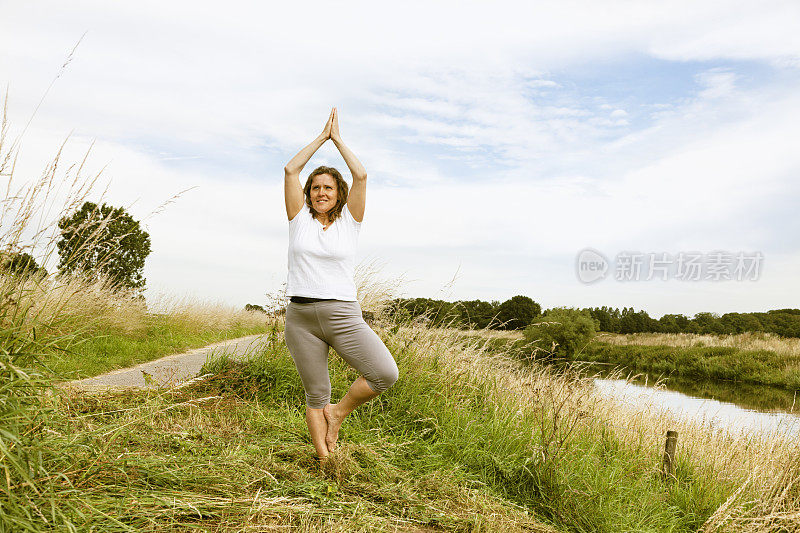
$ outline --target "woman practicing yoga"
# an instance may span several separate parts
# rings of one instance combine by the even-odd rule
[[[358,236],[365,209],[367,171],[342,141],[339,132],[337,111],[334,107],[323,131],[314,141],[300,151],[285,167],[285,201],[289,225],[288,272],[286,295],[291,297],[286,311],[285,324],[285,341],[304,386],[306,403],[306,420],[318,458],[323,459],[334,451],[343,419],[358,406],[377,396],[395,383],[399,376],[397,366],[389,350],[363,319],[354,281],[354,267]],[[300,172],[311,157],[328,139],[332,140],[342,155],[353,177],[353,184],[348,195],[348,186],[336,168],[321,166],[312,171],[302,189],[299,180]],[[360,374],[337,404],[330,404],[331,388],[328,370],[329,345]]]

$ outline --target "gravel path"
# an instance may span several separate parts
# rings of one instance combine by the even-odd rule
[[[117,370],[94,377],[60,383],[59,387],[88,391],[131,388],[151,388],[176,385],[196,377],[209,356],[218,356],[226,352],[231,358],[242,359],[257,350],[263,344],[267,342],[268,334],[257,334],[223,341],[183,353],[168,356],[131,367]],[[146,379],[146,374],[151,377]]]

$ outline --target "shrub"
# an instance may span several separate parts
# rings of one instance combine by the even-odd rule
[[[550,356],[555,355],[572,358],[592,340],[598,327],[597,321],[585,310],[579,310],[571,308],[554,308],[546,311],[541,317],[536,319],[523,331],[525,342],[529,345],[533,344],[537,349]]]

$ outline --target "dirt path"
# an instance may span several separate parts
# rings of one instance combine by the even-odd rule
[[[244,359],[266,342],[268,334],[258,334],[224,341],[178,354],[175,354],[127,368],[115,370],[98,376],[60,383],[59,387],[90,391],[124,388],[145,388],[175,385],[196,377],[209,356],[218,356],[225,353],[233,358]]]

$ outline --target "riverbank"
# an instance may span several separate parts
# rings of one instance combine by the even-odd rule
[[[757,385],[765,385],[792,390],[800,390],[800,358],[776,350],[758,349],[745,349],[734,346],[710,346],[694,345],[685,347],[665,345],[625,344],[604,342],[600,336],[588,344],[578,353],[567,358],[573,361],[584,361],[624,367],[629,370],[643,372],[656,376],[671,376],[689,379],[726,381]]]
[[[777,412],[788,413],[800,413],[800,400],[796,391],[780,387],[766,385],[717,380],[705,380],[672,375],[668,378],[635,371],[621,371],[616,365],[586,365],[583,370],[586,375],[592,375],[600,379],[623,379],[631,384],[650,388],[657,386],[667,391],[673,391],[692,398],[711,400],[735,405],[743,409],[767,413]]]
[[[645,373],[656,379],[669,377],[684,386],[690,381],[709,383],[716,382],[730,385],[741,384],[779,388],[792,393],[800,388],[800,339],[780,337],[765,333],[748,333],[735,335],[661,334],[642,333],[625,335],[602,332],[575,354],[567,355],[559,354],[556,360],[561,361],[598,364],[597,371],[603,375],[616,367],[626,372]],[[513,353],[524,360],[532,352],[520,336],[510,335],[488,335],[481,338],[490,351]],[[476,336],[477,332],[461,332],[460,338],[466,339]]]
[[[584,348],[578,357],[568,358],[558,357],[551,361],[555,367],[577,369],[581,375],[612,379],[625,379],[634,384],[650,386],[660,383],[668,389],[690,396],[734,404],[742,408],[764,412],[778,412],[795,413],[799,408],[797,390],[787,386],[784,380],[776,379],[777,386],[756,379],[737,381],[729,378],[725,379],[701,377],[696,374],[675,372],[667,374],[652,369],[659,369],[659,365],[633,367],[625,366],[624,361],[631,362],[621,357],[596,358],[592,361],[583,356],[588,348]],[[627,351],[639,346],[658,346],[654,343],[672,343],[671,348],[700,347],[768,346],[779,360],[793,361],[798,350],[797,339],[781,339],[764,333],[719,336],[684,334],[638,334],[628,335],[601,333],[591,344],[602,342],[614,346],[628,346]],[[503,335],[482,334],[478,331],[460,331],[459,338],[465,340],[471,338],[482,338],[485,348],[493,353],[507,353],[521,359],[529,357],[530,349],[524,345],[522,333],[507,332]]]

